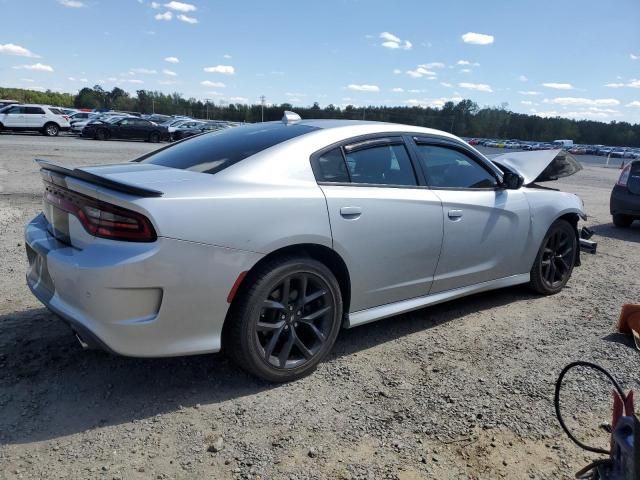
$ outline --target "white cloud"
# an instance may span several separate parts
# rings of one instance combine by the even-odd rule
[[[23,78],[21,79],[24,83],[25,82],[31,83],[35,81],[34,79],[28,78]]]
[[[387,32],[383,32],[380,34],[380,38],[384,40],[396,43],[400,43],[401,39],[391,33]]]
[[[425,64],[419,66],[421,66],[428,69],[440,68],[444,68],[445,66],[445,64],[441,62],[431,62],[433,63],[429,63]]]
[[[635,55],[632,53],[629,54],[631,60],[636,60],[640,59],[640,56],[639,55]]]
[[[386,48],[395,49],[399,49],[410,50],[412,47],[412,43],[407,40],[402,41],[399,37],[389,32],[383,32],[378,36],[385,41],[381,45]]]
[[[402,70],[398,69],[394,69],[393,72],[393,74],[401,74],[402,72]]]
[[[82,1],[76,0],[58,0],[58,3],[62,5],[63,6],[71,8],[81,8],[85,6],[85,5]]]
[[[462,40],[466,43],[478,45],[488,45],[494,43],[494,36],[490,35],[471,32],[467,32],[461,36]]]
[[[362,84],[349,84],[347,87],[349,90],[367,92],[379,92],[380,88],[376,85]]]
[[[210,96],[222,96],[225,95],[221,93],[216,91],[208,91],[204,93]]]
[[[232,56],[228,54],[224,54],[226,55],[223,55],[223,58],[227,59],[231,59],[232,57]]]
[[[520,103],[524,105],[533,105],[533,102],[531,101],[521,101]]]
[[[173,85],[177,83],[176,81],[170,80],[160,80],[159,79],[158,84],[163,85]]]
[[[444,106],[448,102],[452,102],[457,103],[464,99],[461,97],[450,97],[452,98],[440,97],[442,98],[428,99],[410,99],[403,102],[405,104],[411,106],[415,106],[425,108],[429,107],[432,108],[440,108]]]
[[[522,95],[526,95],[531,96],[541,95],[541,93],[536,91],[519,91],[518,93]]]
[[[159,9],[161,6],[161,4],[156,2],[151,2],[151,4],[150,4],[153,9]]]
[[[404,91],[404,89],[399,87],[394,87],[396,88],[392,88],[392,92],[399,93],[405,92]]]
[[[465,68],[466,69],[461,69],[460,72],[463,73],[471,73],[471,69]]]
[[[469,65],[472,63],[466,60],[460,60],[455,64],[460,65]]]
[[[169,11],[167,11],[161,14],[156,14],[154,18],[157,20],[166,21],[170,21],[173,17],[173,13]]]
[[[210,73],[219,73],[224,74],[231,75],[235,73],[235,70],[233,66],[223,65],[218,65],[216,66],[206,67],[205,66],[204,71]]]
[[[27,65],[15,66],[14,69],[23,69],[36,71],[49,72],[53,72],[54,70],[51,66],[39,63],[35,63],[37,64]]]
[[[165,6],[165,7],[172,10],[181,12],[185,13],[192,12],[196,10],[197,10],[196,6],[186,3],[176,1],[172,1],[163,5]]]
[[[520,75],[518,78],[519,80],[523,82],[527,82],[528,80],[528,78],[524,75]]]
[[[640,80],[634,79],[630,81],[626,86],[634,88],[640,88]]]
[[[155,69],[139,68],[132,68],[130,74],[136,73],[143,74],[157,74],[157,72]]]
[[[0,54],[19,56],[34,58],[40,58],[39,56],[33,53],[28,49],[12,43],[5,44],[0,44]]]
[[[569,83],[565,83],[547,82],[548,83],[543,83],[542,86],[553,89],[568,90],[572,90],[574,89],[573,85]]]
[[[165,59],[164,59],[166,62],[175,64],[179,63],[179,59],[177,57],[169,56],[170,57],[165,57]]]
[[[640,108],[640,101],[636,100],[624,105],[627,107],[635,107]]]
[[[450,83],[444,82],[440,82],[441,85],[445,87],[450,88],[454,86]]]
[[[163,69],[162,72],[164,74],[168,76],[173,76],[171,77],[177,76],[177,73],[171,70],[167,69]]]
[[[479,84],[464,82],[460,83],[458,83],[458,87],[481,92],[485,92],[489,93],[493,92],[493,91],[489,85],[485,84]]]
[[[178,21],[179,20],[186,23],[193,24],[197,24],[198,22],[198,20],[196,18],[187,16],[188,15],[180,14],[178,16],[177,14]]]
[[[620,88],[626,86],[624,83],[608,83],[604,85],[605,87],[614,88]]]
[[[220,82],[215,82],[208,80],[206,80],[201,82],[201,85],[208,87],[217,88],[225,88],[226,86],[224,83]]]
[[[619,100],[610,98],[600,99],[592,99],[576,97],[556,97],[558,98],[551,99],[549,103],[565,106],[616,106],[620,104]]]
[[[228,98],[228,101],[231,103],[241,103],[245,104],[249,103],[249,99],[245,97],[238,96],[236,97],[232,97]]]
[[[431,71],[426,68],[422,66],[418,66],[415,70],[408,70],[406,73],[413,78],[419,78],[425,76],[430,76],[435,78],[436,74],[435,72]]]

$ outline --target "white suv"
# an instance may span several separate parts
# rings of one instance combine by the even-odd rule
[[[0,130],[29,131],[39,131],[48,136],[57,136],[60,131],[68,130],[71,127],[68,121],[58,108],[41,105],[29,104],[20,104],[8,106],[0,110]]]

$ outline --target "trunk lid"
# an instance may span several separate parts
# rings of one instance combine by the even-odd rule
[[[563,150],[540,150],[538,151],[533,151],[511,152],[489,157],[492,162],[500,167],[505,167],[521,175],[524,179],[524,185],[535,183],[555,180],[575,174],[583,168],[581,164],[570,154]]]

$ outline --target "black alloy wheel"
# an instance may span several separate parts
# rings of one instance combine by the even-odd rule
[[[576,258],[577,239],[574,227],[565,220],[557,220],[550,228],[546,235],[531,272],[531,285],[537,292],[548,295],[559,292],[567,283],[572,273]]]
[[[287,276],[272,290],[264,301],[259,317],[256,322],[256,339],[263,354],[264,360],[275,367],[284,369],[299,367],[313,358],[320,350],[331,332],[333,321],[333,302],[327,283],[318,276],[308,273],[300,273]]]
[[[313,259],[302,257],[283,259],[265,263],[247,276],[232,305],[229,317],[226,321],[223,342],[224,350],[244,369],[268,381],[277,382],[291,381],[310,373],[332,348],[340,329],[342,318],[342,299],[339,285],[333,273],[323,264]]]

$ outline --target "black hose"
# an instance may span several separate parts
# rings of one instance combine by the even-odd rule
[[[603,368],[598,365],[589,362],[581,361],[577,361],[571,363],[564,368],[560,374],[556,382],[554,400],[554,404],[557,418],[562,428],[570,439],[576,444],[583,449],[595,453],[610,455],[610,451],[595,447],[588,446],[576,438],[567,427],[562,417],[560,410],[560,392],[564,376],[572,369],[579,366],[594,369],[605,375],[612,383],[623,401],[626,402],[626,396],[623,390],[616,380],[612,376],[612,375]]]

